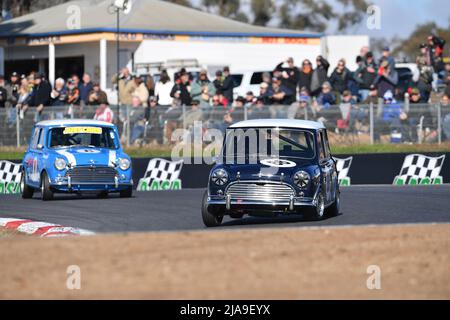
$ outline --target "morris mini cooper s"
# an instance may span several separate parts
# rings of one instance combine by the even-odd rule
[[[32,198],[34,192],[40,190],[42,199],[45,201],[53,199],[54,193],[96,193],[100,197],[105,197],[110,193],[120,193],[120,197],[131,197],[133,185],[131,160],[129,156],[124,153],[121,147],[117,127],[105,122],[90,120],[59,120],[55,121],[44,121],[36,124],[33,129],[30,142],[22,163],[21,191],[24,199]]]
[[[221,152],[209,177],[208,188],[203,197],[202,216],[204,224],[208,227],[214,227],[222,224],[225,215],[238,220],[247,214],[251,216],[275,216],[281,214],[302,214],[310,219],[321,219],[325,217],[338,215],[340,208],[340,192],[336,165],[331,155],[326,127],[321,123],[298,120],[279,120],[270,119],[242,121],[228,128]]]

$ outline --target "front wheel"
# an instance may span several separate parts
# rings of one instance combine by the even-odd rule
[[[54,195],[50,187],[50,185],[47,173],[45,172],[44,172],[41,177],[41,196],[43,201],[49,201],[53,199]]]
[[[321,220],[324,218],[325,212],[325,203],[324,196],[322,192],[321,191],[318,195],[317,199],[316,204],[315,206],[308,209],[306,213],[307,218],[313,220]]]
[[[23,199],[30,199],[32,198],[34,193],[34,189],[30,187],[26,184],[25,177],[25,172],[22,172],[21,180],[20,184],[21,190],[21,194]]]
[[[206,227],[217,227],[221,225],[223,220],[223,214],[220,214],[220,212],[210,212],[213,211],[209,208],[208,201],[208,192],[206,191],[203,196],[202,207],[202,215],[203,221]]]
[[[131,198],[132,196],[133,191],[132,186],[128,187],[127,189],[120,191],[120,197],[123,198]]]
[[[338,216],[340,213],[340,191],[341,190],[337,189],[334,203],[328,208],[327,208],[325,213],[326,213],[327,216],[332,217]]]

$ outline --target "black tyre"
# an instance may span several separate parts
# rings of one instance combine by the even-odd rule
[[[132,186],[128,187],[127,189],[120,191],[120,197],[123,198],[131,198],[133,193],[133,191]]]
[[[338,188],[336,192],[336,197],[334,202],[331,206],[327,208],[325,212],[326,216],[330,217],[334,217],[339,215],[340,213],[340,191]]]
[[[218,210],[211,210],[208,205],[207,201],[208,195],[208,194],[207,190],[204,194],[202,204],[202,215],[203,221],[206,227],[217,227],[221,225],[223,220],[223,214]]]
[[[48,176],[46,172],[43,172],[41,178],[41,197],[43,201],[49,201],[53,199],[54,197],[54,195],[50,187]]]
[[[232,219],[242,219],[244,215],[245,214],[240,213],[231,213],[230,216]]]
[[[324,218],[325,214],[325,200],[324,196],[322,192],[320,192],[317,199],[316,206],[310,208],[306,211],[306,215],[307,219],[312,220],[321,220]]]
[[[105,199],[108,198],[109,193],[106,191],[102,191],[104,192],[101,192],[97,194],[97,198],[101,199]]]
[[[21,194],[23,199],[30,199],[32,198],[34,193],[34,189],[27,185],[25,179],[25,174],[26,173],[22,172],[21,182],[20,184],[21,190]]]

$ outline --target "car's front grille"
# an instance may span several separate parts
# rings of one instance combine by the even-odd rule
[[[295,195],[294,190],[289,186],[285,184],[267,183],[235,183],[230,186],[227,191],[227,195],[230,195],[232,200],[251,201],[262,201],[266,202],[275,201],[280,201],[289,202],[291,197]]]
[[[67,172],[66,177],[70,176],[72,184],[95,183],[104,183],[111,184],[115,183],[115,178],[117,174],[116,169],[109,167],[75,167]]]

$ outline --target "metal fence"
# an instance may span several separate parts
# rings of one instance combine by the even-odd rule
[[[196,121],[201,122],[203,133],[212,128],[224,131],[232,123],[249,119],[279,118],[313,120],[323,122],[329,130],[331,138],[336,143],[344,145],[386,143],[440,143],[450,140],[450,105],[432,104],[383,104],[381,100],[378,104],[363,105],[359,104],[354,105],[344,104],[325,107],[296,103],[292,105],[259,105],[232,109],[219,106],[194,107],[182,106],[172,107],[134,108],[130,106],[109,106],[114,114],[113,122],[118,126],[122,142],[126,146],[166,145],[171,143],[174,130],[183,128],[191,131]],[[40,115],[34,108],[30,108],[22,117],[15,109],[0,109],[0,146],[14,146],[21,147],[27,145],[33,125],[38,121],[56,119],[93,119],[97,111],[95,106],[66,106],[62,107],[46,107]]]

